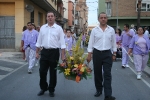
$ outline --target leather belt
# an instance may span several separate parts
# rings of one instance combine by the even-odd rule
[[[111,51],[110,50],[110,49],[108,50],[99,50],[99,52],[102,52],[100,53],[105,52]]]
[[[44,50],[55,50],[60,48],[45,48],[43,47]]]

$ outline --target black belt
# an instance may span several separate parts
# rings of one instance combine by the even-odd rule
[[[106,50],[98,50],[94,48],[96,50],[102,53],[102,52],[106,52],[110,51],[110,49]]]
[[[102,53],[103,52],[107,52],[111,50],[99,50],[99,52],[101,52]]]
[[[43,47],[44,50],[56,50],[60,48],[45,48]]]

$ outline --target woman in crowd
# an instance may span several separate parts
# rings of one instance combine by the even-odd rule
[[[121,41],[121,33],[122,33],[121,29],[117,29],[116,32],[116,44],[119,45],[120,45]]]
[[[65,42],[66,44],[66,51],[70,54],[68,55],[72,56],[72,47],[75,46],[75,40],[72,36],[71,34],[71,30],[69,29],[67,29],[66,32]]]
[[[25,53],[26,52],[22,49],[21,51],[23,52],[23,59],[26,60]],[[22,30],[22,36],[24,32],[27,28],[27,26],[24,26]]]
[[[143,36],[144,31],[142,27],[139,27],[137,32],[139,33],[133,37],[129,46],[129,50],[128,53],[130,56],[131,52],[133,52],[134,60],[135,70],[136,68],[137,74],[137,79],[141,79],[142,72],[147,65],[148,60],[149,56],[150,42],[148,37],[144,35]]]

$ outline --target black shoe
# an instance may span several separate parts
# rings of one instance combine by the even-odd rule
[[[49,93],[50,97],[54,97],[55,96],[54,92],[51,92]]]
[[[122,65],[122,68],[125,68],[125,65]]]
[[[44,94],[45,92],[46,91],[42,90],[36,95],[40,96]]]
[[[94,95],[95,97],[99,97],[102,93],[103,92],[99,92],[97,91]]]
[[[105,97],[105,99],[103,100],[115,100],[116,98],[112,96],[108,96],[110,97]]]

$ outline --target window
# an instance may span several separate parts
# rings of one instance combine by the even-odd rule
[[[109,16],[111,16],[111,2],[106,2],[105,6],[106,4],[106,14]]]
[[[31,12],[30,18],[32,19],[30,19],[31,23],[34,23],[34,12],[35,11]]]
[[[141,11],[150,11],[150,4],[148,3],[142,3],[141,6]],[[137,5],[137,12],[138,10],[138,3]]]
[[[38,26],[41,26],[43,23],[42,18],[43,20],[43,14],[39,12],[38,13]]]
[[[106,9],[111,9],[111,2],[106,2]]]
[[[142,11],[146,11],[146,3],[142,3],[141,10]]]
[[[150,11],[150,4],[147,4],[147,11]]]

